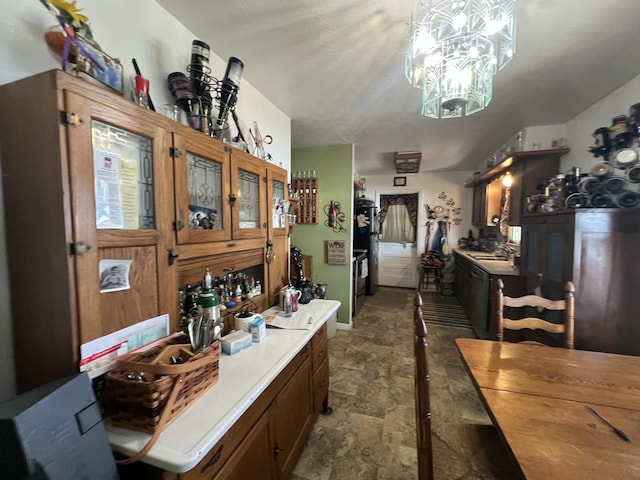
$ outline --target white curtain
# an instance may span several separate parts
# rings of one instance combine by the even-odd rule
[[[386,217],[384,221],[380,241],[384,242],[403,243],[414,243],[415,239],[415,228],[412,223],[408,209],[405,204],[393,204],[389,206]]]

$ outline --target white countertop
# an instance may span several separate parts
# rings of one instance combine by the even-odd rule
[[[313,320],[310,330],[288,330],[268,328],[264,342],[255,343],[249,348],[231,356],[221,353],[219,364],[220,369],[218,382],[168,426],[142,461],[160,468],[178,473],[186,472],[194,467],[211,449],[308,342],[317,331],[340,308],[340,301],[315,299],[308,304],[300,306],[299,312],[311,315]],[[144,446],[150,435],[140,432],[111,426],[106,422],[107,433],[112,449],[126,455],[133,455]],[[278,309],[272,308],[263,313],[269,313]]]

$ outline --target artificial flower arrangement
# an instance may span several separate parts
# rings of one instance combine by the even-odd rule
[[[113,89],[122,94],[123,88],[123,69],[119,60],[111,57],[105,53],[94,39],[88,19],[76,5],[76,1],[56,0],[39,0],[52,14],[56,18],[59,27],[45,34],[45,40],[48,46],[56,53],[61,56],[61,69],[87,74]]]

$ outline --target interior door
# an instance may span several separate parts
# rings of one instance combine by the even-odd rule
[[[418,271],[417,273],[418,259],[417,243],[418,235],[418,225],[415,225],[414,231],[413,242],[402,243],[385,241],[383,235],[378,236],[377,244],[378,248],[378,284],[382,286],[390,286],[406,288],[415,288],[418,281]],[[417,195],[420,199],[420,194],[410,190],[402,191],[393,190],[388,192],[379,192],[376,196],[376,203],[383,211],[386,200],[386,197],[394,197],[400,195]],[[382,230],[384,231],[385,227],[384,222],[390,219],[385,216],[384,221],[382,217],[384,212],[381,212]],[[420,210],[417,208],[417,218],[420,219]],[[418,200],[417,205],[421,205]]]

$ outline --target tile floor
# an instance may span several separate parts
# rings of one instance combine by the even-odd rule
[[[329,416],[320,416],[292,476],[292,480],[390,480],[417,479],[413,369],[413,290],[383,287],[374,296],[368,297],[364,306],[353,320],[353,329],[349,331],[338,330],[336,337],[329,341],[330,377],[330,403],[334,413]],[[509,460],[463,366],[453,341],[456,337],[473,337],[472,329],[428,324],[428,334],[431,377],[431,400],[433,419],[434,466],[436,480],[510,480],[518,477],[513,473]]]

